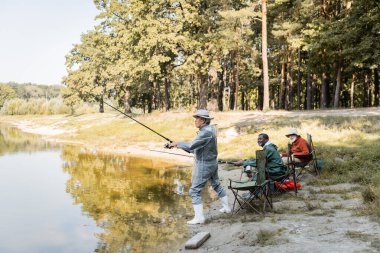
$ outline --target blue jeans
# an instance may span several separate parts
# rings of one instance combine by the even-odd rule
[[[195,205],[202,204],[201,193],[201,191],[210,179],[211,185],[220,198],[221,198],[227,195],[226,194],[219,180],[218,173],[218,168],[216,167],[217,168],[211,171],[210,172],[209,168],[196,173],[195,174],[193,170],[192,184],[189,193],[192,198],[192,204]]]

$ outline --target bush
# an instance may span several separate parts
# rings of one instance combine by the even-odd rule
[[[43,115],[62,114],[66,114],[70,113],[70,108],[63,103],[62,99],[58,98],[54,98],[50,100],[48,100],[41,98],[34,98],[27,100],[17,98],[6,101],[0,112],[6,115],[25,115],[29,114],[36,115]]]
[[[61,98],[55,98],[48,100],[41,98],[34,98],[27,100],[17,98],[6,101],[0,112],[1,114],[10,115],[43,115],[66,114],[72,114],[72,108],[75,113],[82,114],[94,113],[98,112],[98,105],[90,104],[83,102],[80,103],[71,108],[65,104]]]
[[[21,99],[17,98],[9,100],[7,100],[4,104],[1,110],[2,115],[3,114],[12,115],[17,115],[26,114],[21,111],[22,109],[23,111],[25,107],[24,105],[25,101]]]

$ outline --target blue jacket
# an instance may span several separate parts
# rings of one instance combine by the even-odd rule
[[[200,129],[197,135],[193,141],[189,142],[178,142],[177,147],[195,154],[195,162],[193,172],[193,181],[195,177],[199,177],[206,178],[213,172],[218,169],[217,157],[218,153],[217,148],[217,144],[216,131],[214,126],[208,125],[203,125]]]

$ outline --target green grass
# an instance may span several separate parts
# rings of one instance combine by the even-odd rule
[[[254,240],[254,245],[265,246],[271,245],[275,245],[283,243],[283,239],[279,238],[281,236],[285,229],[283,228],[281,228],[274,231],[260,229],[256,235],[257,237],[255,242]]]

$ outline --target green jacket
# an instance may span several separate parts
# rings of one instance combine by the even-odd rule
[[[277,146],[275,144],[271,143],[267,143],[263,148],[266,152],[267,163],[267,167],[269,176],[271,179],[275,179],[280,178],[280,177],[285,175],[287,171],[287,166],[283,165],[281,157],[277,150]],[[243,166],[245,167],[249,165],[250,166],[256,167],[256,159],[249,159],[244,161]]]

